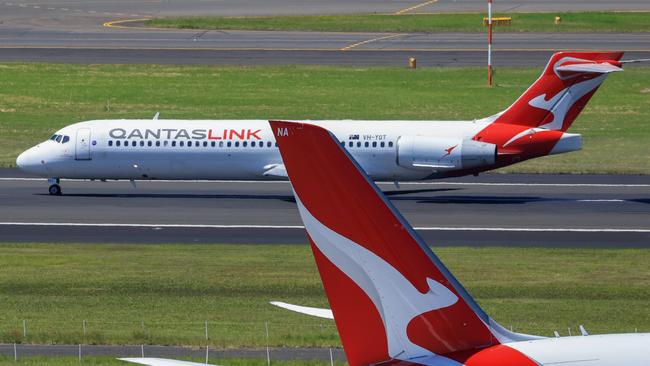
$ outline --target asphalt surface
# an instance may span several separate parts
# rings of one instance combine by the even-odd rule
[[[136,189],[127,182],[105,182],[63,181],[63,197],[48,196],[45,180],[15,179],[8,177],[14,170],[5,170],[0,182],[0,241],[11,242],[165,243],[194,243],[305,244],[307,240],[287,182],[139,182]],[[468,245],[473,246],[628,247],[650,247],[650,176],[604,176],[516,175],[487,174],[483,176],[415,184],[402,184],[399,190],[389,183],[380,185],[398,209],[428,243],[434,246]]]
[[[220,31],[197,31],[102,27],[108,21],[178,15],[254,15],[371,12],[389,13],[412,8],[410,12],[445,11],[483,11],[485,1],[440,1],[417,7],[427,2],[373,0],[358,2],[337,0],[297,2],[290,0],[199,1],[187,0],[110,2],[95,0],[33,2],[19,1],[0,1],[0,61],[27,61],[84,63],[237,64],[330,64],[353,65],[404,65],[408,57],[417,57],[420,66],[478,66],[486,63],[484,34],[408,34],[370,33]],[[499,34],[495,38],[495,66],[543,65],[551,51],[565,49],[632,50],[628,58],[650,58],[650,38],[643,34],[531,34]],[[494,8],[499,11],[639,10],[650,10],[650,2],[646,1],[498,1]]]

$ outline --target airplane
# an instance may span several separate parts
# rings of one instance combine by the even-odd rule
[[[340,146],[337,136],[323,128],[312,124],[281,121],[269,121],[275,134],[331,310],[301,307],[291,309],[311,315],[334,319],[350,366],[383,365],[417,366],[530,366],[553,365],[590,366],[646,366],[650,364],[650,333],[590,335],[581,326],[581,336],[555,337],[550,338],[513,332],[500,325],[487,314],[401,215],[348,151]],[[156,358],[125,358],[124,361],[153,366],[196,366],[204,364]]]
[[[622,71],[621,52],[558,52],[552,56],[540,77],[507,109],[490,117],[468,121],[355,121],[349,120],[309,121],[333,132],[370,177],[378,181],[417,181],[478,174],[533,158],[581,150],[582,135],[566,132],[609,73]],[[258,180],[287,179],[286,172],[274,137],[266,120],[160,120],[157,113],[153,120],[98,120],[75,123],[56,132],[47,140],[25,151],[17,157],[16,164],[24,171],[48,178],[50,194],[61,195],[60,179],[128,179],[135,185],[134,180]]]

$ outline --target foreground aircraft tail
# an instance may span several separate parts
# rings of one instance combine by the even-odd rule
[[[609,73],[613,72],[622,71],[620,60],[624,52],[558,52],[551,57],[542,74],[509,108],[497,115],[494,123],[515,124],[534,128],[538,127],[550,130],[566,131],[585,106]]]
[[[296,196],[297,205],[306,228],[317,265],[350,366],[365,365],[396,360],[422,364],[457,365],[467,352],[516,340],[532,339],[536,337],[512,333],[495,323],[481,308],[395,209],[376,186],[332,135],[326,130],[312,125],[271,120],[271,125]]]

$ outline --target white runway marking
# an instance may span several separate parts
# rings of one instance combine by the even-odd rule
[[[417,185],[447,185],[470,186],[507,186],[552,187],[646,187],[650,188],[650,184],[610,184],[588,183],[523,183],[469,182],[452,182],[441,181],[437,182],[400,182],[400,186]],[[265,181],[227,180],[146,180],[144,181],[136,180],[136,183],[154,183],[158,182],[163,183],[237,183],[260,184],[288,184],[288,181]],[[1,177],[0,181],[37,181],[46,182],[46,178],[31,178],[9,177]],[[84,179],[62,179],[61,182],[90,182],[90,180]],[[378,185],[389,185],[393,186],[394,182],[377,182]],[[102,183],[114,183],[119,181],[110,180],[107,182],[99,182]],[[120,180],[120,182],[128,182],[128,180]]]
[[[259,225],[237,224],[230,225],[208,224],[148,224],[126,223],[92,223],[26,222],[0,222],[0,226],[56,226],[79,227],[122,227],[145,228],[199,228],[222,229],[304,229],[303,225]],[[476,227],[414,227],[415,230],[428,231],[475,231],[498,232],[571,232],[594,233],[650,233],[650,229],[631,229],[609,228],[520,228]]]

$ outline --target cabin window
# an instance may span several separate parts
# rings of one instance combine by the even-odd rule
[[[224,145],[224,142],[222,141],[219,142],[219,146],[221,149]]]
[[[111,140],[108,141],[108,146],[113,146],[113,141]]]
[[[118,148],[121,144],[120,140],[117,140],[115,143],[117,147],[118,145]]]
[[[150,148],[153,144],[153,142],[152,141],[148,141],[147,144]]]
[[[211,147],[215,147],[216,146],[216,142],[214,141],[211,142]]]
[[[372,147],[375,148],[373,147],[377,147],[377,142],[375,141],[372,142]]]
[[[239,141],[236,141],[235,143],[235,147],[239,147]]]
[[[135,147],[137,145],[137,141],[132,141],[131,145],[133,146],[131,147]]]
[[[160,145],[160,141],[156,141],[155,144],[156,147],[159,147]]]
[[[179,146],[182,147],[184,146],[184,141],[179,141]]]
[[[208,143],[209,142],[205,141],[203,143],[203,147],[207,147]]]
[[[255,141],[251,141],[251,147],[255,147],[256,146],[256,142]]]
[[[272,146],[272,142],[270,141],[267,142],[267,147],[271,147]]]
[[[385,147],[385,142],[382,141],[380,144],[380,147],[383,148]]]
[[[188,141],[187,144],[188,147],[191,147],[192,146],[192,142],[190,141]]]
[[[365,146],[366,148],[369,147],[369,143],[367,140],[364,144],[364,148]]]
[[[163,144],[165,147],[168,146],[168,142],[166,139],[163,143]]]
[[[171,146],[174,147],[175,147],[177,142],[176,141],[172,141],[172,142]]]
[[[129,142],[128,141],[124,141],[124,147],[129,147]]]
[[[353,147],[354,143],[351,141],[349,141],[348,145],[351,149]]]
[[[361,142],[357,142],[357,148],[360,148],[361,146]]]
[[[262,141],[259,142],[259,147],[262,148],[264,147],[264,142]]]
[[[243,147],[247,147],[248,144],[247,141],[243,141],[242,144]]]
[[[139,144],[142,148],[145,144],[143,140],[141,140]]]
[[[230,141],[227,142],[227,147],[231,147],[232,146],[232,142]]]
[[[393,142],[391,141],[388,142],[388,147],[393,147]]]
[[[279,146],[277,142],[275,142],[275,147],[277,148]]]

